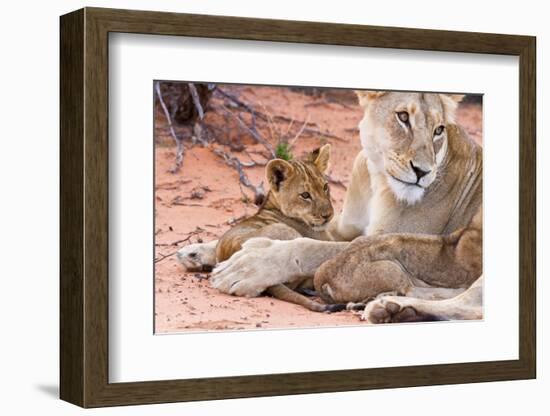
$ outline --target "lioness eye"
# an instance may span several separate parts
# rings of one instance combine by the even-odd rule
[[[445,128],[443,125],[439,125],[441,126],[437,127],[434,133],[434,135],[437,135],[435,136],[442,134]]]
[[[329,190],[328,183],[325,183],[323,188],[324,192],[327,192]]]
[[[409,113],[405,111],[400,111],[402,112],[397,112],[397,116],[401,122],[402,122],[407,124],[409,121]]]
[[[311,196],[309,192],[304,192],[300,194],[300,197],[304,199],[311,199]]]

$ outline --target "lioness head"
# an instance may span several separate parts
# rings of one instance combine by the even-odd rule
[[[456,108],[463,96],[431,93],[414,93],[363,91],[356,91],[360,104],[364,109],[364,117],[359,125],[362,146],[370,163],[369,168],[386,175],[388,184],[398,200],[413,204],[419,201],[437,176],[438,169],[444,159],[447,149],[447,126],[453,123]]]
[[[330,146],[328,143],[310,154],[305,160],[293,160],[287,161],[280,159],[271,160],[266,166],[266,179],[270,186],[272,195],[277,202],[282,213],[287,217],[299,220],[311,227],[320,227],[326,224],[332,219],[334,211],[331,203],[329,186],[324,176],[330,157]]]

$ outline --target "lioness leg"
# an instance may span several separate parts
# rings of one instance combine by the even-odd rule
[[[293,290],[294,288],[299,286],[303,287],[309,281],[311,287],[311,279],[305,278],[290,283],[291,288],[284,284],[280,284],[268,287],[264,292],[278,299],[291,303],[297,304],[315,312],[333,312],[345,309],[345,305],[323,304],[315,301]],[[262,237],[272,240],[293,240],[302,236],[296,230],[284,224],[278,223],[266,226],[246,234],[244,238],[236,244],[232,244],[237,251],[241,248],[241,244],[250,239]]]
[[[284,284],[280,284],[267,288],[265,292],[280,300],[300,305],[314,312],[333,312],[345,309],[345,305],[341,304],[322,304],[311,299],[296,291]],[[275,240],[293,240],[302,236],[294,229],[283,224],[273,224],[262,228],[256,233],[255,237],[266,237]],[[307,281],[311,282],[311,279],[304,279],[303,281],[293,282],[292,286],[302,286]]]
[[[463,288],[447,288],[425,287],[421,287],[413,286],[404,294],[407,296],[420,299],[431,300],[436,300],[449,299],[457,296],[462,293],[467,289]]]
[[[430,300],[398,296],[390,296],[377,299],[369,303],[366,307],[361,318],[371,323],[407,322],[428,321],[455,320],[469,320],[482,318],[482,300],[483,276],[481,276],[472,286],[465,291],[454,298],[442,300]]]
[[[337,265],[340,273],[332,274],[326,270],[332,268],[330,261],[322,265],[314,279],[314,287],[320,294],[323,300],[329,303],[366,302],[383,293],[390,292],[405,295],[412,285],[408,274],[399,263],[389,260],[382,260],[370,262],[364,262],[349,268],[342,264]]]
[[[229,260],[219,264],[215,269],[211,279],[214,286],[224,292],[241,296],[254,297],[265,291],[265,289],[276,284],[286,283],[314,275],[316,269],[324,262],[342,252],[349,246],[348,242],[319,241],[308,238],[300,238],[292,241],[272,241],[268,239],[253,239],[244,244],[242,250],[234,254]]]

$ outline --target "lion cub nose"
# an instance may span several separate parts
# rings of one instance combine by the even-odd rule
[[[430,173],[430,170],[426,171],[416,166],[411,162],[411,166],[417,178],[417,182],[418,181],[423,177]]]

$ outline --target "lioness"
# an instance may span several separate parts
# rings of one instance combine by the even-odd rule
[[[327,144],[311,153],[306,159],[285,161],[281,159],[271,160],[266,167],[266,178],[270,189],[263,203],[255,215],[242,221],[225,233],[219,240],[216,246],[216,262],[225,261],[242,248],[246,241],[256,237],[264,237],[275,240],[290,240],[301,237],[307,237],[317,239],[329,239],[328,234],[321,229],[333,218],[334,212],[330,196],[329,186],[324,176],[330,157],[330,145]],[[320,304],[293,290],[304,284],[311,286],[311,279],[297,279],[287,285],[281,284],[267,288],[266,292],[276,298],[301,305],[313,311],[322,312],[343,309],[343,305]]]
[[[454,121],[456,107],[462,97],[436,94],[359,91],[358,97],[365,114],[359,125],[362,148],[354,163],[351,182],[347,192],[342,213],[330,223],[330,233],[336,239],[345,241],[316,241],[310,238],[300,238],[290,241],[252,239],[230,259],[217,266],[211,279],[214,286],[227,293],[245,296],[256,296],[268,287],[313,276],[321,264],[332,258],[331,264],[343,270],[350,248],[349,242],[359,236],[368,236],[392,233],[395,253],[399,253],[400,246],[406,239],[407,245],[426,244],[434,255],[428,260],[418,257],[409,258],[423,273],[410,280],[410,286],[425,289],[414,293],[417,298],[393,297],[389,303],[378,300],[366,307],[364,317],[374,323],[387,321],[368,314],[383,310],[390,315],[392,321],[406,320],[407,314],[399,314],[401,302],[407,301],[407,308],[414,308],[414,299],[453,296],[457,291],[441,291],[441,288],[462,290],[474,277],[461,279],[454,275],[457,251],[436,250],[441,237],[468,226],[477,213],[481,219],[482,189],[482,151]],[[386,276],[375,268],[364,276],[349,275],[347,280],[339,273],[318,277],[317,281],[332,289],[332,279],[342,293],[351,292],[361,278],[371,282],[382,281],[380,291],[398,291],[403,288],[385,280]],[[472,314],[460,312],[462,303],[476,303],[481,280],[454,300],[455,317],[470,318]],[[441,313],[441,301],[420,301],[423,311],[417,318],[446,319]],[[463,255],[481,259],[481,239],[475,240],[471,244],[465,245]],[[368,249],[369,241],[363,240],[357,253]],[[426,234],[438,237],[426,243]],[[208,247],[195,247],[195,251],[209,251]],[[394,234],[410,234],[404,240]],[[351,296],[348,301],[357,301],[360,297]],[[429,310],[432,303],[439,306],[433,308],[433,315]],[[397,256],[390,261],[398,264]],[[476,307],[481,311],[480,300]]]

